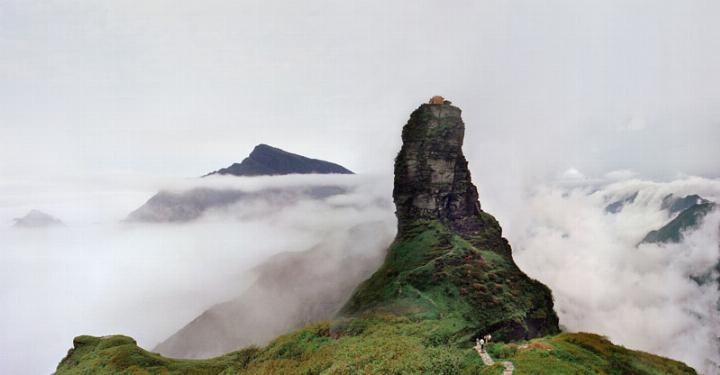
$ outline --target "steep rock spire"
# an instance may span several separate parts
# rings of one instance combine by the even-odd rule
[[[515,265],[510,247],[494,217],[482,210],[462,149],[465,127],[461,117],[461,110],[446,101],[432,100],[413,111],[402,133],[403,145],[395,161],[394,199],[398,221],[398,234],[388,253],[383,266],[357,289],[342,311],[345,316],[373,311],[384,311],[402,315],[439,318],[451,316],[457,319],[458,339],[469,333],[476,336],[488,333],[503,340],[525,339],[558,332],[558,317],[554,311],[551,291],[543,284],[530,278]]]
[[[403,145],[395,160],[395,174],[393,195],[400,232],[417,220],[427,219],[440,221],[475,244],[480,245],[480,239],[488,240],[488,237],[478,235],[490,231],[497,233],[496,239],[500,237],[501,229],[493,217],[482,212],[476,186],[472,183],[471,176],[462,148],[464,139],[465,125],[461,117],[461,109],[445,101],[441,104],[423,104],[412,113],[402,132]],[[499,242],[495,244],[509,251],[509,248]]]

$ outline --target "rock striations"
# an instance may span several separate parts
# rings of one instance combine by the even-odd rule
[[[381,269],[359,287],[344,309],[344,314],[353,315],[379,310],[396,313],[444,316],[459,314],[468,334],[493,333],[495,337],[508,340],[528,338],[558,332],[558,319],[553,307],[551,292],[546,286],[524,274],[513,261],[509,244],[502,236],[502,229],[493,216],[481,210],[476,187],[472,182],[467,162],[462,151],[465,127],[461,117],[461,110],[446,101],[442,104],[424,104],[412,113],[402,132],[403,145],[395,161],[394,199],[398,221],[398,234]]]
[[[397,209],[397,215],[400,227],[417,219],[438,219],[456,229],[471,231],[477,229],[479,224],[477,218],[481,211],[476,187],[472,183],[467,161],[464,156],[462,150],[465,127],[461,117],[461,110],[449,104],[424,104],[411,114],[410,120],[403,129],[402,135],[403,145],[395,161],[395,176],[393,196]]]

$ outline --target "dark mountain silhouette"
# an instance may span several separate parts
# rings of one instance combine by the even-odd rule
[[[674,218],[660,228],[649,232],[640,243],[677,243],[683,240],[685,232],[695,229],[701,225],[705,216],[715,209],[716,204],[697,195],[691,195],[681,198],[677,198],[670,194],[664,198],[661,208],[667,210],[669,215],[678,214]]]
[[[184,191],[160,191],[140,207],[128,215],[127,221],[154,222],[183,222],[197,219],[210,209],[221,209],[230,205],[249,200],[260,200],[272,205],[290,204],[303,198],[320,199],[346,192],[347,188],[329,185],[327,186],[276,188],[252,192],[247,192],[231,189],[197,188]],[[339,165],[294,154],[260,143],[242,162],[206,175],[261,176],[296,174],[352,174],[352,172]]]
[[[616,214],[622,211],[626,204],[632,204],[640,193],[636,191],[636,192],[623,198],[616,201],[612,202],[606,206],[605,210],[609,213]]]
[[[240,163],[235,163],[228,167],[209,173],[209,175],[259,176],[268,175],[307,174],[313,173],[322,174],[352,174],[353,172],[337,164],[322,160],[313,159],[263,144],[259,144],[253,150],[250,155]]]

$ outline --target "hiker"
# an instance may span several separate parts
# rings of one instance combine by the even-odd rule
[[[490,344],[489,343],[492,337],[490,334],[488,334],[484,336],[484,340],[486,344]]]
[[[480,352],[484,352],[485,340],[483,339],[479,339],[479,345],[478,345],[480,349]]]

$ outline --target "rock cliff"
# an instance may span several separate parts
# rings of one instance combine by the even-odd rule
[[[397,215],[400,227],[419,219],[438,219],[456,229],[471,231],[477,229],[479,224],[477,217],[481,211],[476,187],[472,183],[467,161],[462,152],[465,127],[461,117],[461,110],[449,104],[423,104],[412,114],[402,133],[403,145],[395,161],[395,178],[393,196],[397,209]]]
[[[398,234],[381,269],[359,287],[343,310],[348,316],[373,311],[389,311],[393,313],[441,317],[458,314],[467,325],[459,330],[474,336],[488,332],[499,338],[509,340],[529,338],[558,332],[558,318],[554,311],[551,292],[546,286],[524,274],[513,261],[509,243],[501,236],[502,230],[496,219],[482,210],[462,149],[465,129],[460,110],[446,101],[442,104],[424,104],[412,113],[402,132],[403,145],[395,161],[394,199],[398,221]]]

